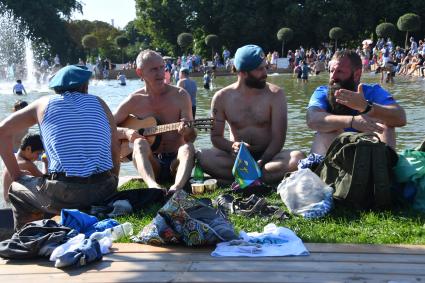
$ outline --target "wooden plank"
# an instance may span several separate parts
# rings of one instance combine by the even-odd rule
[[[307,261],[316,262],[332,261],[333,262],[337,261],[352,262],[367,262],[412,263],[425,264],[425,255],[405,255],[383,254],[358,254],[350,253],[346,254],[340,253],[313,253],[308,256],[282,257],[267,257],[257,258],[257,260],[268,261],[291,261],[289,262],[298,261],[303,262]],[[168,261],[184,261],[188,260],[197,261],[220,261],[224,260],[241,261],[249,261],[253,258],[243,257],[237,257],[233,258],[225,257],[219,258],[213,257],[207,253],[195,253],[193,254],[185,253],[118,253],[111,253],[113,254],[105,255],[104,260],[122,261],[143,261],[147,260]]]
[[[425,245],[386,245],[364,244],[332,244],[310,243],[305,243],[306,248],[311,252],[324,252],[322,253],[330,252],[353,253],[378,253],[401,254],[425,254]]]
[[[382,245],[360,244],[332,244],[310,243],[305,243],[306,248],[311,252],[319,252],[326,253],[330,252],[335,253],[335,252],[348,253],[368,253],[411,254],[421,254],[425,255],[425,245]],[[133,252],[138,253],[142,252],[155,253],[171,253],[176,252],[187,253],[212,252],[215,248],[214,246],[210,247],[194,248],[179,246],[172,246],[162,247],[131,243],[113,243],[113,253],[128,253]]]
[[[359,262],[382,263],[408,263],[425,264],[425,256],[421,255],[410,255],[378,254],[358,254],[350,253],[346,254],[340,253],[313,253],[308,256],[284,257],[263,257],[259,258],[237,257],[224,257],[220,258],[214,257],[207,253],[196,253],[192,254],[188,253],[112,253],[104,256],[103,261],[129,262],[133,262],[137,261],[141,262],[146,261],[204,261],[210,262],[228,260],[238,262],[242,262],[255,260],[259,260],[267,262],[271,261],[294,262]],[[45,259],[35,259],[33,260],[4,260],[0,261],[0,267],[3,265],[13,266],[11,265],[28,266],[35,264],[40,265],[52,266],[53,263],[49,262]]]
[[[77,275],[83,272],[97,272],[103,270],[110,272],[114,272],[123,271],[127,272],[158,271],[176,272],[180,271],[203,272],[316,272],[325,273],[329,272],[346,273],[395,274],[402,275],[409,275],[413,274],[425,277],[425,264],[397,263],[373,263],[367,262],[363,263],[351,262],[314,262],[264,261],[256,259],[249,261],[233,261],[229,260],[213,261],[183,261],[179,262],[171,261],[136,261],[128,262],[102,261],[94,263],[79,269],[70,270],[70,274]],[[6,265],[0,266],[0,275],[39,274],[37,275],[52,273],[62,273],[62,270],[53,267],[53,262],[49,265],[33,265],[24,267],[20,265]]]
[[[278,282],[293,282],[297,283],[312,282],[377,282],[415,282],[424,280],[423,277],[403,275],[362,274],[352,273],[347,274],[343,273],[289,272],[192,272],[96,272],[83,273],[78,276],[75,276],[64,273],[56,274],[44,274],[43,277],[37,278],[30,274],[16,275],[6,275],[0,277],[1,282],[25,283],[32,282],[48,281],[49,283],[69,281],[70,282],[173,282],[263,282],[271,283]]]
[[[193,248],[195,247],[175,246],[154,246],[142,244],[132,243],[114,243],[111,250],[114,253],[146,253],[144,252],[153,253],[170,253],[174,252],[187,253],[203,253],[207,252],[211,253],[215,248],[215,246],[207,247],[199,247]]]
[[[176,272],[189,270],[192,262],[188,261],[184,262],[172,262],[174,261],[162,262],[153,261],[147,262],[125,262],[103,261],[98,261],[77,269],[73,268],[63,269],[55,268],[53,262],[49,262],[37,265],[35,264],[26,266],[18,265],[6,265],[0,266],[0,275],[9,275],[32,274],[37,275],[59,273],[65,272],[71,275],[77,275],[82,273],[91,272],[108,271],[106,272],[130,271],[139,272],[163,271]]]

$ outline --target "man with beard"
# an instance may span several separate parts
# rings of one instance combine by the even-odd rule
[[[277,86],[266,82],[267,75],[265,55],[260,47],[255,45],[246,45],[237,50],[234,60],[234,66],[238,73],[238,81],[216,92],[211,102],[212,115],[215,120],[214,128],[211,133],[211,140],[214,147],[209,149],[198,152],[198,158],[204,171],[224,183],[233,181],[232,168],[241,143],[245,143],[250,152],[262,170],[263,181],[267,183],[279,182],[283,177],[285,173],[295,170],[298,162],[304,155],[298,151],[282,150],[286,138],[287,122],[287,105],[285,93]],[[224,137],[225,122],[229,123],[230,139]]]
[[[330,62],[330,80],[328,86],[321,86],[316,89],[311,98],[308,106],[307,115],[307,123],[308,127],[316,131],[311,151],[324,156],[334,138],[344,131],[369,132],[374,132],[378,134],[381,140],[394,148],[396,144],[395,135],[395,127],[403,127],[406,123],[406,116],[403,108],[399,106],[392,96],[378,84],[364,84],[360,83],[362,71],[362,63],[358,54],[351,50],[337,51]]]

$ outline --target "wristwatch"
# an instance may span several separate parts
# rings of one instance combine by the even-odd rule
[[[360,112],[360,114],[365,114],[372,110],[373,104],[374,103],[368,100],[366,100],[367,104],[367,105],[364,111]]]

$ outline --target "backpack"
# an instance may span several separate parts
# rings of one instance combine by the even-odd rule
[[[381,141],[377,135],[373,133],[360,133],[346,132],[338,136],[331,144],[326,154],[324,161],[315,169],[315,173],[327,184],[334,188],[333,198],[336,202],[346,206],[350,206],[358,209],[387,208],[391,207],[393,200],[391,188],[392,182],[392,169],[397,162],[398,157],[394,150]]]

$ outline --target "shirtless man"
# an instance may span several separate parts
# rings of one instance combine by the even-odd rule
[[[298,161],[305,156],[299,151],[282,150],[286,138],[287,122],[287,110],[286,97],[282,90],[277,86],[266,82],[267,74],[265,57],[261,48],[255,45],[248,45],[238,49],[235,55],[234,65],[239,74],[237,82],[218,91],[214,96],[211,104],[212,114],[215,119],[214,129],[211,133],[211,140],[214,147],[210,149],[199,151],[199,157],[201,166],[207,173],[225,183],[230,182],[234,179],[232,175],[232,167],[241,143],[244,142],[262,170],[262,180],[267,183],[275,183],[280,181],[285,173],[296,170]],[[224,130],[226,120],[230,127],[230,140],[224,138]]]
[[[194,162],[194,149],[193,142],[197,135],[193,128],[186,127],[184,121],[192,120],[192,107],[190,97],[185,90],[164,83],[165,67],[163,58],[156,52],[149,50],[144,50],[137,56],[137,73],[145,81],[145,86],[128,96],[119,106],[114,116],[118,126],[131,114],[139,118],[153,116],[163,124],[173,123],[182,121],[178,131],[173,131],[162,134],[161,142],[158,148],[153,152],[147,140],[134,129],[118,127],[119,137],[133,143],[133,151],[132,158],[135,166],[148,187],[163,189],[159,183],[173,181],[171,177],[175,176],[174,184],[170,188],[169,193],[183,188],[190,177]]]

